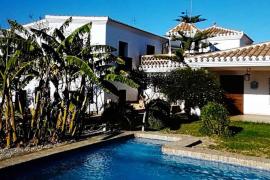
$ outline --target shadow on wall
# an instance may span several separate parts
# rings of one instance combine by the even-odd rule
[[[138,100],[138,90],[135,88],[133,88],[125,84],[118,82],[111,82],[117,89],[118,91],[123,90],[127,91],[126,92],[126,101],[131,102],[139,101]],[[118,100],[118,96],[115,95],[110,93],[105,93],[105,101],[109,99],[110,99],[114,102],[117,102]]]

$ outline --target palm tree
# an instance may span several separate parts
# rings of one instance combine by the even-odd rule
[[[196,32],[194,36],[190,36],[180,31],[178,32],[179,36],[174,36],[173,35],[172,40],[181,42],[181,47],[180,51],[177,52],[181,54],[180,55],[184,56],[186,52],[190,54],[195,54],[200,53],[199,51],[205,48],[210,46],[210,43],[206,40],[210,37],[208,32]]]
[[[182,15],[178,17],[180,18],[175,19],[176,21],[188,23],[195,23],[193,24],[200,22],[206,21],[206,20],[205,18],[201,18],[201,15],[191,16],[189,16],[187,12],[183,12],[181,13]]]
[[[188,54],[192,54],[190,55],[201,53],[200,50],[203,51],[203,50],[212,45],[206,40],[210,37],[209,32],[203,31],[204,32],[200,31],[195,32],[195,34],[191,33],[185,33],[181,31],[177,31],[178,36],[174,35],[170,36],[171,40],[174,41],[180,41],[181,43],[181,47],[176,50],[175,55],[176,53],[176,58],[175,58],[177,61],[184,62],[184,57]],[[189,16],[186,11],[186,13],[183,12],[182,15],[175,21],[178,21],[190,24],[195,24],[199,22],[205,21],[207,19],[201,18],[201,15],[191,16]]]

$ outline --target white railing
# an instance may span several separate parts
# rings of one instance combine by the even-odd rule
[[[170,55],[164,54],[166,55],[147,55],[143,56],[142,55],[140,68],[141,68],[146,72],[168,72],[175,69],[179,68],[184,67],[183,63],[178,62],[172,59],[176,59],[174,55]]]

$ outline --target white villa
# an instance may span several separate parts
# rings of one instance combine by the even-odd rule
[[[245,114],[270,115],[270,42],[255,44],[251,44],[253,43],[252,39],[242,32],[219,27],[215,25],[209,28],[202,30],[195,27],[195,25],[186,23],[181,23],[167,33],[177,35],[177,31],[180,31],[191,34],[197,31],[208,31],[212,36],[208,40],[213,45],[208,50],[209,52],[196,55],[189,55],[184,60],[187,65],[193,68],[206,68],[219,76],[221,84],[225,91],[227,96],[230,100],[230,106],[235,114]],[[182,63],[178,63],[171,60],[171,55],[170,54],[166,56],[149,56],[147,55],[142,57],[141,68],[145,71],[150,73],[157,72],[168,72],[177,68],[183,67]],[[178,42],[171,42],[171,49],[174,49]]]
[[[108,45],[113,47],[117,49],[117,55],[127,59],[129,65],[134,69],[139,66],[140,58],[142,55],[160,53],[164,53],[165,48],[167,43],[168,43],[168,39],[140,29],[133,27],[110,18],[106,16],[102,17],[86,16],[72,16],[72,21],[66,31],[68,33],[73,31],[77,28],[90,22],[92,22],[91,35],[91,45]],[[45,18],[37,22],[26,24],[25,27],[45,28],[49,28],[53,32],[54,28],[60,27],[70,16],[58,16],[46,15]]]
[[[178,25],[167,32],[167,36],[176,35],[178,31],[192,35],[199,31],[203,32],[207,32],[212,36],[206,40],[211,43],[210,47],[201,51],[199,55],[190,55],[185,58],[185,63],[192,68],[206,68],[219,76],[221,84],[226,91],[228,97],[232,100],[231,105],[237,114],[247,114],[270,115],[270,42],[253,45],[253,40],[243,32],[219,27],[216,25],[202,30],[191,24],[182,22]],[[116,55],[123,57],[126,61],[127,66],[133,69],[140,68],[149,73],[161,72],[162,73],[168,72],[174,69],[183,67],[183,64],[175,62],[172,59],[174,49],[180,46],[180,42],[172,41],[168,38],[162,37],[154,34],[125,24],[107,17],[90,17],[74,16],[68,31],[72,31],[78,27],[90,22],[92,22],[91,40],[91,44],[96,45],[108,45],[117,49]],[[58,27],[70,16],[52,16],[48,15],[40,21],[24,25],[27,27],[33,27],[40,26],[48,28],[52,30],[56,27]],[[119,85],[120,89],[127,89],[126,99],[130,101],[138,101],[137,90],[131,88],[123,85]],[[100,105],[100,110],[102,110],[102,105],[109,99],[114,97],[104,93],[99,97]],[[163,54],[163,56],[155,56],[155,54]]]
[[[208,28],[201,30],[199,29],[193,24],[182,22],[181,23],[166,33],[167,36],[179,36],[178,32],[180,31],[184,33],[186,35],[194,36],[196,32],[207,32],[209,37],[211,37],[206,40],[212,44],[212,46],[206,51],[214,51],[225,50],[229,49],[236,48],[252,44],[253,40],[243,32],[229,29],[224,29],[226,28],[219,27],[215,24],[212,26]],[[177,41],[171,41],[171,49],[179,48],[181,42]]]
[[[136,69],[140,64],[140,60],[142,55],[153,54],[157,53],[158,54],[166,53],[166,47],[168,44],[168,39],[154,34],[128,25],[112,19],[108,17],[96,17],[88,16],[90,17],[80,16],[72,16],[72,21],[66,31],[67,35],[76,29],[90,22],[92,23],[91,34],[91,45],[107,45],[113,47],[117,49],[115,55],[119,56],[126,61],[126,65],[128,69]],[[45,18],[35,22],[24,25],[24,27],[29,28],[34,28],[41,29],[45,28],[49,29],[49,32],[53,32],[54,29],[61,26],[70,16],[56,16],[46,15]],[[102,112],[104,103],[109,99],[115,99],[116,97],[110,94],[106,93],[102,91],[97,97],[97,101],[95,96],[93,100],[98,102],[98,107],[94,105],[90,109],[95,112],[99,108],[98,112]],[[129,86],[119,83],[115,83],[119,90],[123,89],[126,90],[126,99],[129,101],[138,101],[138,93],[137,89],[130,88]],[[25,88],[30,95],[37,86],[37,81],[33,81]],[[52,90],[51,93],[51,97],[53,98],[54,87],[55,86],[51,85]],[[74,84],[74,89],[76,89],[76,84]]]

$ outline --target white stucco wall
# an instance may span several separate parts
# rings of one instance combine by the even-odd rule
[[[240,39],[236,38],[228,39],[218,38],[214,37],[216,38],[210,38],[209,41],[210,43],[214,44],[215,47],[220,50],[225,50],[229,49],[236,48],[240,47],[241,43],[240,44]]]
[[[160,54],[162,53],[162,45],[166,40],[166,39],[144,31],[140,30],[110,19],[109,17],[92,17],[74,16],[69,26],[65,31],[66,36],[73,32],[76,29],[92,21],[91,36],[91,45],[108,45],[118,49],[119,41],[122,41],[128,43],[128,57],[132,58],[133,62],[132,64],[134,69],[138,67],[140,58],[140,56],[146,54],[147,45],[155,46],[155,53]],[[43,28],[49,28],[51,34],[55,28],[59,28],[70,16],[56,16],[46,15],[45,19],[25,25],[25,27],[42,29]],[[107,99],[103,91],[94,97],[94,101],[97,101],[98,107],[92,104],[90,108],[92,111],[96,111],[98,109],[99,112],[103,111],[103,106]],[[138,93],[137,89],[130,88],[122,84],[123,85],[119,85],[119,89],[127,89],[127,100],[132,101],[136,101],[138,97]],[[38,81],[33,79],[26,88],[30,95],[38,85]],[[76,84],[72,84],[72,90],[76,89],[80,83],[79,80]],[[51,97],[53,100],[53,93],[55,89],[53,85],[51,85]],[[118,51],[114,54],[118,55]]]
[[[94,45],[105,45],[106,43],[106,23],[108,19],[108,17],[73,17],[73,19],[69,26],[66,30],[65,32],[67,32],[66,35],[67,35],[72,32],[76,29],[90,22],[92,22],[91,35],[91,44]],[[50,28],[51,29],[58,28],[70,17],[68,16],[45,16],[45,20],[46,20]]]
[[[148,45],[156,46],[155,47],[155,53],[158,54],[162,53],[162,39],[163,41],[165,40],[155,36],[149,35],[139,30],[134,29],[130,27],[124,26],[124,25],[112,22],[108,22],[106,29],[106,44],[116,48],[118,48],[119,44],[119,41],[122,41],[128,43],[128,57],[132,58],[132,66],[135,70],[139,65],[140,56],[145,55],[146,55],[147,44]],[[118,56],[118,51],[117,54]]]
[[[270,97],[269,92],[270,87],[269,85],[270,71],[252,71],[251,69],[251,77],[250,81],[244,81],[244,85],[243,104],[243,108],[244,114],[267,115],[270,115]],[[230,71],[224,71],[214,72],[218,75],[243,75],[246,73],[245,69]],[[252,89],[249,84],[253,81],[257,81],[259,84],[258,89]]]
[[[118,90],[126,90],[126,101],[133,102],[138,100],[138,90],[135,88],[133,88],[127,85],[123,84],[119,82],[112,82],[112,84],[116,87],[117,87]],[[115,102],[119,99],[118,98],[116,95],[109,93],[105,93],[105,99],[107,103],[107,100],[110,100]]]
[[[106,29],[106,44],[113,47],[117,49],[116,55],[118,55],[119,40],[128,43],[128,57],[132,58],[132,68],[134,69],[138,68],[138,67],[140,63],[140,58],[142,55],[146,55],[147,51],[147,45],[151,45],[155,47],[155,54],[161,54],[162,52],[162,45],[166,40],[157,36],[149,34],[146,33],[142,31],[113,21],[109,21],[107,24]],[[137,101],[138,99],[138,92],[136,89],[132,88],[129,87],[120,83],[115,83],[119,90],[120,89],[126,90],[126,97],[127,101]],[[114,95],[108,95],[108,93],[105,97],[105,100],[110,99],[114,100],[117,99]]]
[[[241,47],[244,46],[253,44],[253,40],[248,37],[249,36],[244,35],[241,39],[240,44]]]
[[[266,115],[270,115],[270,97],[269,93],[270,89],[269,84],[270,72],[252,72],[251,75],[251,80],[249,81],[245,81],[244,84],[244,114],[249,114]],[[259,83],[258,88],[259,89],[251,89],[250,84],[252,81],[256,81]]]
[[[158,36],[121,23],[110,19],[110,18],[105,16],[103,17],[95,17],[91,16],[87,17],[79,16],[74,16],[69,26],[66,30],[66,35],[72,32],[79,27],[87,23],[92,22],[91,35],[91,45],[108,45],[118,49],[119,41],[128,42],[128,57],[133,58],[133,68],[137,68],[139,64],[139,60],[141,55],[145,55],[146,51],[147,45],[155,46],[155,53],[158,54],[162,53],[162,45],[166,40],[166,39]],[[35,23],[31,23],[24,26],[42,26],[49,27],[52,33],[54,28],[59,27],[70,17],[68,16],[55,16],[47,15],[44,19],[39,22]],[[118,55],[118,52],[115,54]]]

